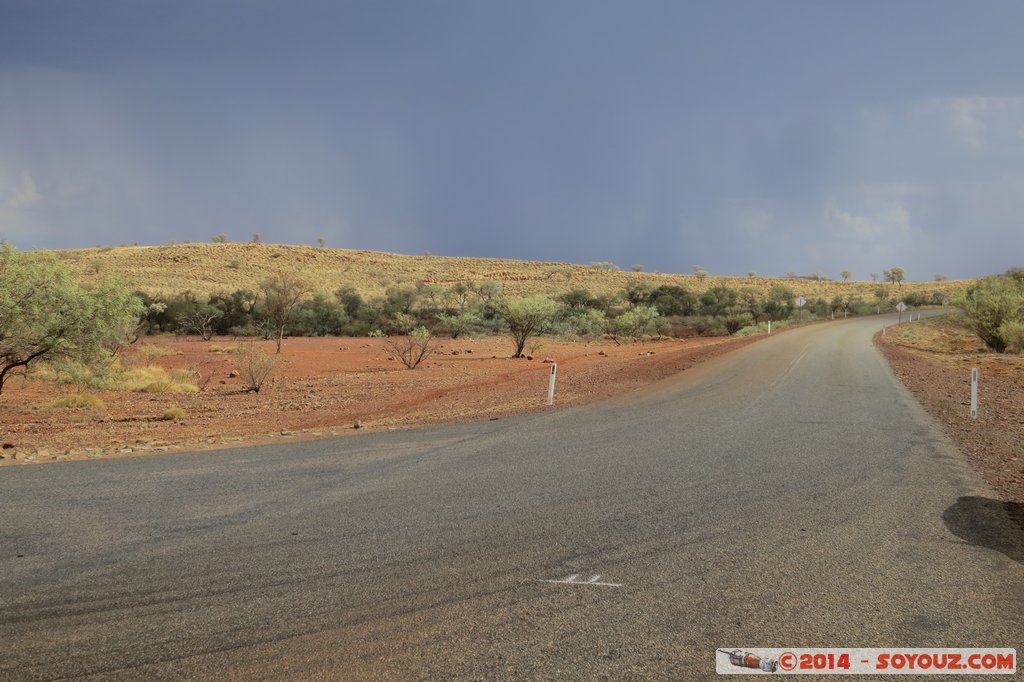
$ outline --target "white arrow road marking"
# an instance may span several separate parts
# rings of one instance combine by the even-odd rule
[[[622,587],[622,584],[605,582],[599,582],[601,575],[593,575],[587,580],[579,580],[580,574],[574,574],[562,579],[551,579],[537,580],[540,582],[559,584],[580,585],[611,587]]]

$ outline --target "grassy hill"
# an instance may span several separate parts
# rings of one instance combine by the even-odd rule
[[[885,286],[893,291],[941,291],[949,295],[965,285],[965,281],[925,282],[905,282],[901,289],[888,283],[865,281],[820,281],[796,278],[730,277],[709,276],[703,281],[692,275],[628,272],[564,263],[424,255],[418,256],[306,246],[230,242],[226,243],[194,243],[158,246],[132,246],[61,250],[54,252],[87,281],[103,272],[126,277],[137,289],[153,295],[167,295],[188,291],[205,295],[244,288],[255,289],[259,280],[274,272],[285,271],[299,275],[316,289],[332,292],[343,286],[354,286],[366,297],[379,296],[389,287],[414,285],[418,283],[449,285],[458,282],[498,281],[510,296],[534,294],[556,295],[572,288],[584,288],[596,295],[618,292],[633,282],[680,285],[698,293],[718,284],[733,287],[752,286],[765,290],[779,283],[808,298],[859,297],[872,302],[875,290]]]

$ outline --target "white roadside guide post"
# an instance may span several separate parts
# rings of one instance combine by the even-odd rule
[[[978,388],[979,370],[976,368],[972,368],[971,373],[971,419],[975,421],[978,417]]]
[[[547,400],[547,405],[553,405],[556,379],[557,363],[552,363],[550,372],[548,389]]]

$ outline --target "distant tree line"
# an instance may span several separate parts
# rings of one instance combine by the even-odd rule
[[[880,287],[871,301],[855,296],[808,299],[803,309],[795,306],[796,292],[785,284],[768,288],[714,286],[699,294],[679,285],[632,283],[616,294],[595,295],[583,288],[571,288],[556,296],[508,297],[498,282],[462,282],[449,285],[430,283],[389,287],[382,296],[367,297],[354,287],[344,287],[333,292],[315,291],[297,279],[282,275],[262,281],[255,290],[243,289],[201,297],[190,291],[163,298],[139,294],[146,306],[141,326],[148,332],[196,335],[208,340],[216,335],[259,336],[279,342],[286,336],[406,336],[419,329],[456,338],[467,335],[507,333],[514,339],[514,355],[524,354],[530,338],[543,334],[582,340],[609,338],[617,343],[660,336],[729,335],[767,323],[796,322],[842,315],[859,315],[891,310],[897,301],[888,287]],[[942,304],[944,295],[939,292],[909,293],[900,299],[912,306]]]

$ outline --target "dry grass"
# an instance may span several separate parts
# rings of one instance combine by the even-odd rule
[[[55,401],[50,406],[56,409],[103,409],[105,405],[103,400],[97,396],[88,394],[71,394]]]
[[[245,243],[198,243],[177,245],[109,247],[60,251],[56,253],[88,281],[100,272],[123,274],[140,290],[153,295],[168,295],[189,291],[203,295],[245,288],[256,290],[258,282],[273,272],[285,272],[300,276],[318,290],[332,291],[350,285],[366,296],[379,296],[390,286],[413,286],[418,282],[448,286],[458,282],[499,281],[508,295],[517,296],[536,294],[553,296],[572,288],[584,288],[596,295],[615,293],[636,282],[682,285],[698,293],[718,284],[732,287],[751,286],[762,289],[782,283],[805,297],[857,296],[873,302],[875,290],[884,286],[894,292],[931,291],[953,292],[965,285],[963,281],[929,282],[907,282],[901,287],[868,281],[819,281],[800,279],[752,277],[708,277],[702,281],[691,275],[620,271],[585,265],[500,259],[405,255],[303,246]]]
[[[170,407],[161,415],[160,419],[163,421],[178,421],[184,418],[186,414],[182,408],[178,407]]]
[[[176,351],[168,347],[152,343],[141,343],[137,348],[136,353],[141,357],[145,359],[147,363],[151,363],[156,358],[166,357],[175,355]]]
[[[912,322],[907,322],[888,328],[894,337],[893,341],[903,346],[934,354],[948,355],[981,354],[987,353],[985,346],[977,336],[957,323],[955,319],[948,316],[943,316]]]
[[[187,370],[173,370],[170,375],[163,368],[156,366],[148,366],[124,371],[119,377],[113,390],[134,391],[149,393],[190,393],[199,392],[195,374]]]

